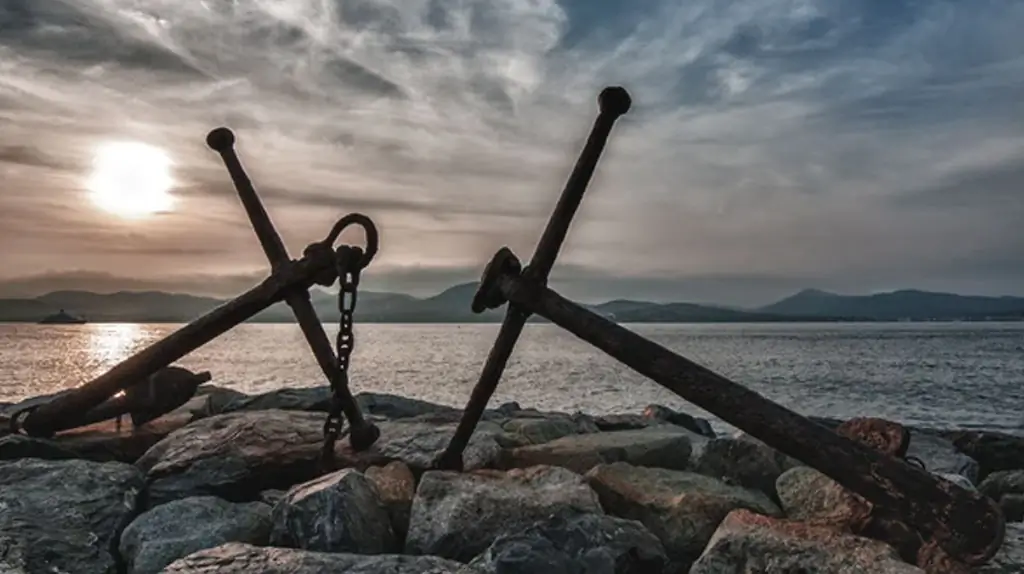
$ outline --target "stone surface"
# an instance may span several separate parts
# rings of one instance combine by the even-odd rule
[[[1001,497],[998,502],[1007,522],[1020,522],[1024,521],[1024,495],[1018,494],[1006,494]]]
[[[777,480],[776,488],[781,506],[788,518],[799,520],[813,524],[830,525],[836,528],[852,531],[857,530],[865,526],[871,511],[871,505],[861,497],[846,489],[824,474],[809,467],[796,467],[785,472]]]
[[[668,562],[662,543],[639,522],[599,514],[572,512],[562,512],[532,525],[523,530],[498,537],[490,547],[469,564],[478,570],[490,574],[537,574],[546,572],[565,574],[640,574],[661,573]]]
[[[680,427],[684,428],[689,431],[710,438],[715,438],[716,434],[707,420],[674,410],[668,407],[656,404],[652,404],[647,406],[643,412],[644,417],[661,420]]]
[[[691,568],[690,574],[852,574],[925,574],[922,570],[900,560],[895,550],[882,542],[837,531],[833,529],[763,516],[746,510],[736,510],[728,515],[720,524],[701,555]]]
[[[994,500],[1000,500],[1004,495],[1011,494],[1024,494],[1024,470],[1005,470],[1003,471],[997,471],[987,476],[978,486],[979,491]]]
[[[592,418],[583,415],[577,415],[558,414],[550,416],[535,418],[527,418],[519,417],[510,419],[503,424],[502,446],[506,448],[542,444],[567,436],[601,432]]]
[[[238,502],[258,500],[262,491],[273,489],[283,490],[320,475],[323,419],[322,413],[281,410],[243,411],[209,417],[195,422],[173,433],[152,447],[136,464],[148,475],[151,505],[192,496],[212,495]],[[334,451],[337,468],[353,467],[363,469],[400,459],[414,469],[427,469],[454,433],[455,423],[436,424],[410,419],[380,424],[381,437],[369,450],[357,453],[352,451],[345,439],[339,440]],[[465,453],[466,469],[480,468],[495,461],[501,450],[494,438],[501,430],[496,424],[485,421],[480,424]]]
[[[779,464],[779,458],[774,451],[761,443],[730,438],[718,438],[707,441],[693,459],[691,467],[694,472],[721,479],[727,483],[758,490],[777,500],[776,489],[776,481],[783,471]]]
[[[365,472],[365,476],[376,488],[380,500],[387,512],[399,547],[403,546],[408,529],[412,502],[416,488],[416,480],[410,468],[398,460],[385,466],[370,467]]]
[[[242,542],[264,546],[268,540],[271,525],[270,506],[258,502],[237,504],[214,497],[196,497],[171,502],[157,507],[138,516],[124,531],[120,539],[120,552],[127,567],[127,574],[155,574],[174,561],[197,551],[216,547],[229,542]]]
[[[458,408],[403,396],[384,393],[361,392],[356,395],[356,399],[364,413],[378,416],[393,420],[416,417],[426,415],[442,413],[452,413],[461,415],[462,410]]]
[[[230,543],[213,549],[201,551],[175,562],[162,572],[166,574],[391,574],[476,574],[471,570],[457,562],[431,556],[378,555],[362,555],[338,553],[327,553],[278,548],[264,548],[238,543]]]
[[[14,460],[24,458],[34,458],[50,460],[60,460],[78,458],[76,453],[50,440],[18,434],[13,434],[0,438],[0,460]]]
[[[173,412],[186,413],[196,420],[223,413],[226,406],[235,401],[249,397],[244,393],[236,390],[207,383],[199,386],[194,397]]]
[[[922,461],[929,472],[936,473],[959,474],[976,484],[979,479],[979,465],[974,459],[960,452],[956,447],[953,442],[937,434],[914,429],[911,432],[910,444],[906,456],[916,458]]]
[[[638,520],[662,541],[670,558],[674,561],[683,564],[690,562],[700,554],[721,520],[732,510],[744,508],[771,515],[780,515],[781,511],[764,493],[727,484],[717,479],[695,473],[657,468],[639,467],[620,462],[595,467],[587,475],[590,484],[598,495],[603,508],[610,514],[624,518]]]
[[[290,410],[324,412],[325,413],[329,410],[331,398],[331,390],[329,386],[323,386],[295,388],[291,387],[277,389],[256,395],[243,395],[233,398],[221,407],[218,414],[223,414],[241,411],[274,410]]]
[[[15,461],[0,462],[0,572],[16,574],[54,573],[69,574],[115,574],[118,570],[116,551],[118,537],[137,512],[137,499],[144,486],[142,475],[132,466],[121,463],[101,463],[79,460],[60,460],[22,459]]]
[[[956,448],[961,452],[977,461],[979,466],[976,484],[993,472],[1001,470],[1009,470],[1024,469],[1024,437],[1011,435],[1003,433],[978,431],[961,431],[943,431],[942,436],[952,441]]]
[[[275,546],[326,552],[347,552],[361,554],[379,554],[396,552],[398,548],[388,515],[372,483],[360,472],[354,469],[343,469],[294,487],[273,507],[270,545]]]
[[[430,554],[465,562],[480,554],[501,535],[518,531],[552,514],[567,510],[604,514],[596,495],[581,476],[563,468],[539,466],[505,472],[483,470],[471,473],[459,473],[444,471],[428,471],[421,477],[412,506],[409,530],[404,551],[410,554]]]
[[[258,501],[263,503],[272,507],[278,503],[286,495],[286,491],[274,489],[270,489],[261,492],[259,496]]]
[[[684,469],[688,467],[692,450],[691,445],[693,434],[681,429],[648,428],[639,430],[591,433],[568,436],[542,444],[516,448],[503,452],[500,464],[502,468],[522,468],[538,465],[560,466],[583,474],[600,463],[625,462],[639,466],[654,466],[677,469]]]
[[[781,452],[769,446],[762,441],[742,431],[738,431],[732,435],[732,439],[756,445],[757,447],[765,452],[767,456],[774,459],[777,466],[782,472],[798,466],[806,466],[804,463]]]
[[[50,439],[62,448],[72,451],[80,458],[101,462],[113,461],[133,463],[152,447],[172,433],[186,426],[193,418],[189,415],[180,413],[174,414],[170,413],[133,429],[128,417],[124,417],[121,431],[117,430],[115,420],[109,420],[63,432]]]

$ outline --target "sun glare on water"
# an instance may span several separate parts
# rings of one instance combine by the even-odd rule
[[[96,151],[93,163],[93,170],[86,185],[93,202],[102,209],[124,218],[136,218],[159,212],[169,211],[175,202],[169,192],[174,184],[171,174],[172,163],[170,157],[160,148],[138,142],[112,142],[100,146]]]

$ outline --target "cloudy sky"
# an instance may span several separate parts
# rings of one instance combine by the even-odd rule
[[[293,255],[325,233],[335,218],[355,210],[373,217],[382,230],[382,251],[365,277],[369,287],[424,294],[477,277],[493,251],[505,244],[527,259],[596,115],[596,94],[606,85],[626,86],[635,106],[617,125],[555,272],[555,286],[585,301],[619,296],[757,305],[805,286],[857,293],[908,287],[976,293],[1024,294],[1024,3],[1018,0],[734,0],[194,0],[2,0],[0,18],[0,294],[22,294],[69,287],[103,290],[156,288],[227,295],[253,284],[267,267],[219,159],[203,145],[207,131],[222,124],[235,129],[242,158]],[[98,148],[109,141],[139,141],[165,149],[172,161],[174,209],[148,217],[125,220],[96,208],[86,188]]]

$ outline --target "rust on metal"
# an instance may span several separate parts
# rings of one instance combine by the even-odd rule
[[[364,418],[349,388],[347,377],[338,377],[338,360],[313,306],[307,289],[293,289],[285,293],[285,302],[290,307],[317,362],[332,388],[350,425],[350,439],[355,450],[365,450],[379,438],[380,430]],[[227,127],[213,129],[207,136],[207,145],[220,155],[227,169],[252,226],[273,271],[280,269],[290,263],[291,259],[282,240],[263,205],[234,148],[235,136]],[[376,250],[377,238],[368,238],[369,249]],[[330,244],[340,233],[340,228],[329,236]],[[368,230],[374,226],[364,224],[364,228]]]
[[[538,243],[533,256],[525,272],[534,281],[545,284],[597,165],[616,120],[627,112],[631,106],[631,98],[623,87],[604,88],[598,98],[599,112],[585,145],[570,175]],[[515,305],[509,305],[499,331],[496,342],[487,358],[479,379],[473,390],[457,428],[446,449],[435,463],[435,467],[447,470],[463,470],[462,455],[497,385],[530,313]],[[476,309],[481,302],[475,300],[473,305]]]

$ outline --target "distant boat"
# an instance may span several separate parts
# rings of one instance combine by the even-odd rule
[[[39,324],[86,324],[86,319],[72,315],[68,313],[63,309],[60,309],[58,313],[46,317],[39,321]]]

